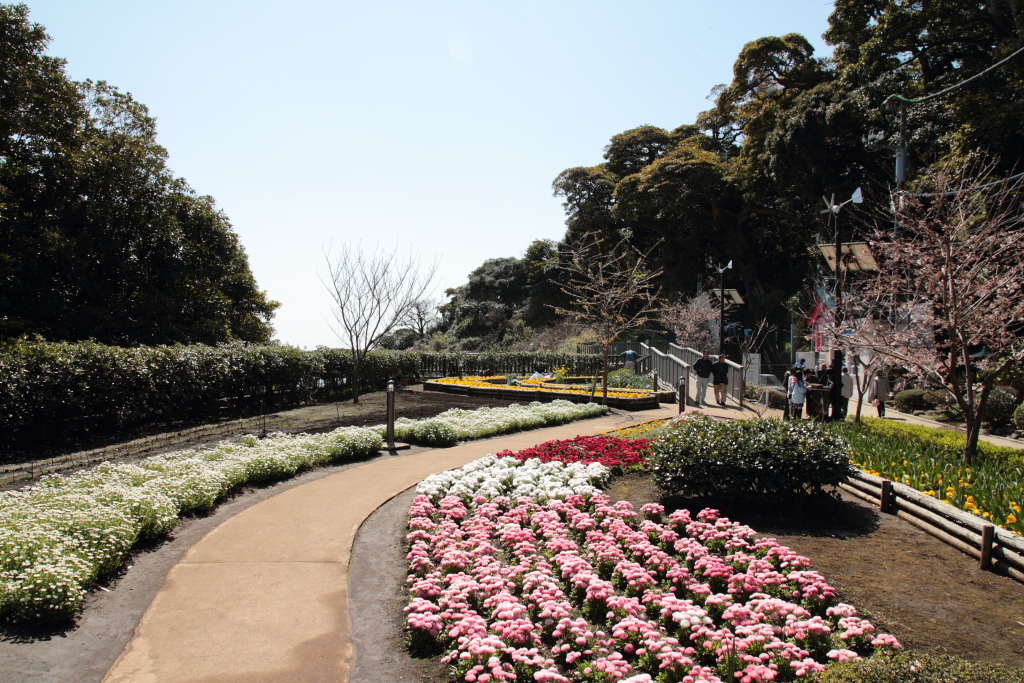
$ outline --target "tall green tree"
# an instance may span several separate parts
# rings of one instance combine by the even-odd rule
[[[167,152],[156,142],[156,124],[144,105],[105,83],[75,83],[66,78],[63,62],[43,54],[49,39],[41,26],[30,22],[25,5],[0,5],[0,286],[0,337],[34,332],[52,340],[94,339],[113,345],[240,341],[266,342],[272,336],[271,318],[278,305],[258,289],[236,234],[211,197],[201,197],[166,167]]]

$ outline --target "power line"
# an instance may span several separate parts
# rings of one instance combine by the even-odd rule
[[[1024,46],[999,62],[976,74],[958,83],[932,94],[919,98],[913,99],[909,99],[897,94],[890,95],[882,104],[883,109],[887,105],[890,100],[896,100],[902,104],[919,104],[941,96],[967,84],[983,76],[1006,63],[1018,55],[1024,52]]]
[[[974,191],[1001,184],[1019,178],[1024,177],[1024,173],[1020,173],[1015,175],[999,180],[973,187],[945,192],[927,193],[904,193],[910,196],[919,197],[949,196]]]

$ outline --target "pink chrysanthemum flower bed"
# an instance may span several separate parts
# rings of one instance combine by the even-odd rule
[[[491,681],[708,683],[723,681],[731,671],[741,683],[796,680],[822,670],[827,662],[869,655],[877,648],[899,648],[893,636],[881,634],[851,606],[837,602],[835,590],[809,567],[809,560],[708,509],[693,518],[685,510],[666,515],[662,505],[645,505],[639,515],[628,502],[612,503],[600,493],[589,498],[574,495],[540,504],[529,498],[444,497],[435,505],[428,496],[417,496],[410,510],[407,627],[411,647],[440,647],[456,678],[470,683]]]

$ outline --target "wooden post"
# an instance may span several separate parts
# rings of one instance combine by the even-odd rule
[[[685,412],[686,400],[687,400],[688,386],[687,376],[685,375],[679,377],[677,395],[678,393],[678,412],[681,414]]]
[[[991,570],[991,565],[992,546],[994,535],[994,526],[986,523],[982,528],[980,567],[983,570]]]
[[[659,391],[658,376],[657,371],[653,372],[652,387],[652,391],[656,393]]]
[[[883,480],[881,483],[881,491],[879,508],[881,512],[890,512],[892,505],[892,499],[893,495],[892,488],[892,482],[889,480]]]

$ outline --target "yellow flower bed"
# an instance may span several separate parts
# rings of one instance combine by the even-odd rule
[[[444,384],[489,388],[499,388],[514,391],[521,387],[498,384],[497,381],[504,380],[504,376],[480,376],[460,378],[444,378],[432,381]],[[520,385],[528,385],[522,390],[585,395],[591,395],[591,390],[578,385],[550,385],[541,383],[541,380],[528,380],[520,380]],[[612,397],[632,399],[650,396],[650,391],[613,390],[609,389],[608,396]],[[594,395],[601,396],[600,388]]]
[[[671,419],[660,419],[650,420],[626,427],[603,432],[600,434],[614,437],[631,439],[646,438],[652,433],[658,431],[671,421]]]

